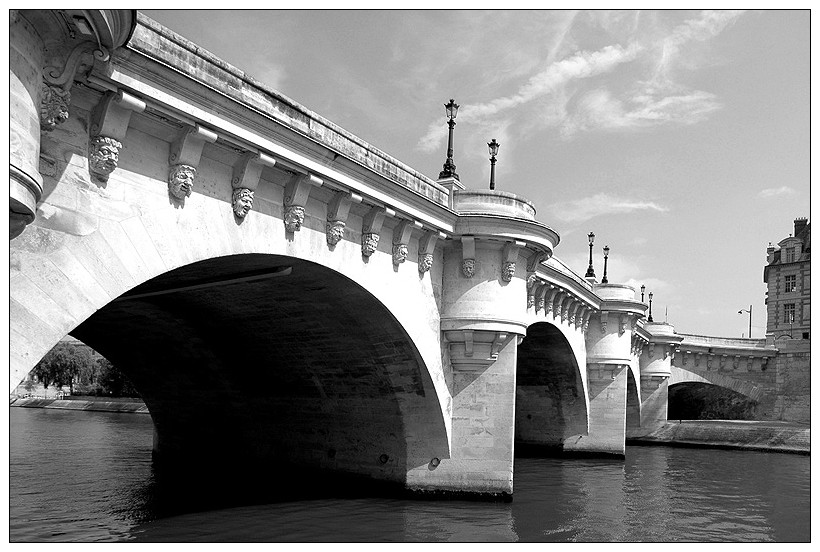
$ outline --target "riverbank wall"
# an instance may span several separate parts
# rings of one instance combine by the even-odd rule
[[[10,406],[15,407],[94,411],[128,413],[149,414],[147,406],[141,401],[130,399],[113,399],[84,397],[71,399],[35,398],[10,398]]]
[[[669,420],[658,428],[646,434],[628,439],[626,444],[635,445],[662,445],[737,449],[806,454],[810,454],[810,426],[806,424],[787,422],[764,421],[704,420]]]

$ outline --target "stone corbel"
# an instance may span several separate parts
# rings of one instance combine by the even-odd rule
[[[462,275],[467,278],[472,278],[475,272],[475,238],[471,236],[464,236],[461,238],[462,250]]]
[[[753,365],[754,357],[748,357],[747,360],[747,371],[752,371],[753,367]]]
[[[328,204],[326,220],[326,241],[329,247],[333,247],[339,243],[343,237],[350,208],[354,200],[361,202],[362,198],[357,194],[354,199],[353,194],[343,191],[337,191]]]
[[[601,334],[605,334],[607,330],[608,317],[608,313],[609,312],[601,310],[600,313],[599,317],[600,327]]]
[[[534,297],[534,305],[536,314],[539,312],[544,310],[545,306],[545,296],[548,289],[548,285],[544,283],[540,283],[536,288],[533,293]]]
[[[69,115],[68,109],[71,98],[70,90],[76,78],[81,75],[89,72],[93,67],[95,60],[106,61],[110,58],[106,49],[94,42],[80,42],[63,60],[56,65],[47,66],[43,68],[43,80],[41,85],[40,104],[40,128],[44,131],[51,131],[58,125],[68,119]]]
[[[623,335],[626,331],[627,326],[629,322],[629,315],[625,313],[621,313],[619,317],[619,329],[618,331],[619,335]]]
[[[696,353],[694,363],[695,367],[698,367],[700,364],[702,357],[702,353]]]
[[[544,260],[550,257],[546,252],[541,251],[537,251],[530,256],[527,261],[527,270],[528,274],[535,274],[538,268]]]
[[[578,301],[573,301],[570,306],[568,315],[567,317],[568,321],[571,325],[575,325],[576,313],[581,303]]]
[[[108,90],[91,112],[89,135],[90,139],[88,157],[90,174],[105,182],[111,173],[117,168],[119,155],[129,124],[132,112],[143,112],[146,104],[139,99],[123,91],[114,92]]]
[[[255,190],[258,186],[264,166],[274,166],[276,162],[273,158],[261,153],[248,152],[240,156],[233,166],[231,185],[232,185],[232,208],[237,218],[244,218],[252,208]]]
[[[550,284],[549,289],[546,295],[545,300],[545,310],[544,312],[545,316],[553,312],[554,310],[554,301],[556,296],[560,290],[556,287]]]
[[[560,321],[562,314],[562,308],[566,295],[563,290],[559,290],[554,299],[553,304],[553,318]]]
[[[521,242],[507,242],[504,247],[502,253],[502,264],[501,279],[505,282],[510,282],[515,274],[517,261],[520,248],[525,244]]]
[[[380,238],[380,234],[384,219],[385,213],[385,209],[374,205],[365,216],[363,220],[361,243],[362,255],[369,258],[377,249]]]
[[[408,254],[408,245],[413,229],[415,225],[413,221],[406,220],[402,220],[393,228],[392,247],[392,263],[396,267],[405,262]]]
[[[305,209],[312,186],[320,187],[324,183],[321,179],[312,174],[304,174],[300,173],[293,176],[286,184],[283,199],[283,205],[284,209],[283,218],[284,225],[287,232],[294,233],[300,230],[305,218]]]
[[[719,364],[720,368],[723,368],[725,364],[727,359],[727,355],[723,354],[724,355],[720,355],[720,359]]]
[[[445,338],[449,345],[451,366],[454,370],[467,371],[480,371],[485,369],[496,361],[501,350],[516,334],[501,331],[465,329],[461,330],[445,331]]]
[[[432,267],[434,258],[434,253],[436,242],[439,236],[438,231],[427,231],[419,241],[418,266],[419,273],[423,275],[424,273],[429,271]]]
[[[573,295],[567,294],[562,304],[561,313],[561,321],[567,321],[570,307],[574,300]]]
[[[198,125],[185,127],[171,145],[169,153],[169,194],[178,200],[183,200],[191,195],[197,169],[205,143],[214,143],[218,137],[216,133]]]
[[[586,314],[584,318],[582,330],[585,334],[588,330],[589,324],[591,317],[594,313],[594,309],[589,309]]]
[[[584,318],[589,308],[585,303],[580,303],[578,310],[575,315],[574,325],[576,329],[582,328]]]
[[[655,353],[655,343],[650,342],[649,345],[648,356],[651,358],[653,358]]]
[[[683,353],[682,351],[681,360],[682,366],[686,366],[687,364],[687,355],[688,351],[684,351]]]
[[[736,369],[738,368],[740,360],[740,356],[739,355],[735,355],[734,357],[733,364],[733,368]]]

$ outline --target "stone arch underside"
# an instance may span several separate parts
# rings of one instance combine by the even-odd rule
[[[671,374],[667,384],[671,387],[676,384],[689,382],[696,383],[704,383],[727,389],[745,396],[754,401],[758,401],[763,397],[763,392],[761,388],[745,381],[721,374],[706,371],[699,373],[673,366],[671,366]]]
[[[528,327],[526,336],[518,348],[516,383],[515,437],[517,452],[523,452],[532,447],[561,450],[566,438],[576,435],[586,435],[588,431],[588,416],[583,381],[572,347],[559,329],[546,322],[538,322]]]
[[[707,372],[700,374],[672,366],[672,373],[669,379],[668,419],[754,419],[763,395],[762,390],[753,384],[723,375]]]
[[[627,370],[626,406],[626,427],[627,431],[640,427],[641,417],[641,406],[642,402],[640,394],[640,388],[633,369],[631,366]]]
[[[279,255],[243,254],[208,259],[171,270],[136,287],[101,308],[70,332],[119,366],[141,392],[155,424],[154,450],[158,458],[180,467],[217,468],[222,475],[243,476],[281,464],[346,473],[405,484],[408,470],[427,464],[432,457],[449,457],[446,429],[435,388],[414,343],[388,309],[357,283],[334,271],[310,261]]]

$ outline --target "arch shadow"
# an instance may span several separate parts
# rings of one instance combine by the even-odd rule
[[[575,435],[586,435],[588,431],[588,412],[582,375],[571,346],[560,330],[548,322],[538,322],[528,326],[527,335],[518,347],[515,426],[516,455],[523,456],[538,454],[561,453],[566,438]]]

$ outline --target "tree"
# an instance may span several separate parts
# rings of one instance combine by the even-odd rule
[[[109,361],[101,356],[97,361],[98,370],[97,373],[97,382],[104,394],[118,397],[122,396],[127,397],[139,397],[139,394],[128,378]]]
[[[68,385],[73,393],[74,380],[81,375],[88,377],[89,370],[94,371],[95,364],[90,348],[83,346],[79,346],[64,342],[59,342],[35,367],[32,372],[46,388],[50,385],[59,386]]]

